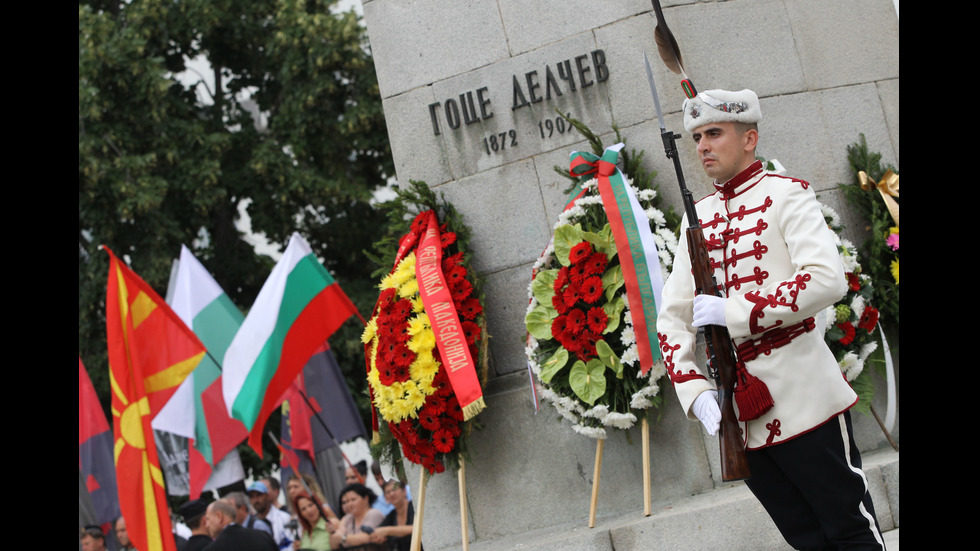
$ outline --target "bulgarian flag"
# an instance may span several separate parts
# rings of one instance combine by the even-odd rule
[[[261,436],[266,419],[280,403],[284,394],[317,348],[357,310],[341,288],[313,254],[309,244],[297,233],[293,233],[283,255],[267,279],[225,355],[222,387],[225,401],[231,416],[242,421],[249,432],[249,445],[262,457]]]
[[[114,438],[114,453],[120,512],[125,517],[129,536],[136,548],[142,551],[176,551],[162,474],[150,421],[207,353],[203,344],[154,290],[106,248],[110,258],[106,298],[107,339]]]
[[[194,332],[207,347],[209,352],[152,422],[153,429],[166,431],[188,438],[192,443],[189,452],[189,493],[191,499],[197,499],[203,490],[226,486],[244,478],[244,472],[235,447],[245,439],[248,434],[242,422],[229,417],[221,388],[221,363],[228,347],[242,323],[244,316],[209,273],[186,246],[182,246],[170,303],[176,313]],[[221,460],[230,454],[234,454],[230,461],[212,476],[212,472]]]

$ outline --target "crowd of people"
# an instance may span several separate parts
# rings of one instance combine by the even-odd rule
[[[279,481],[271,476],[255,482],[244,492],[233,491],[210,503],[199,499],[186,502],[178,510],[189,533],[189,537],[177,536],[177,551],[327,551],[341,549],[368,551],[408,551],[411,542],[414,513],[408,488],[398,479],[385,480],[377,463],[372,466],[372,474],[384,494],[380,496],[367,486],[367,463],[362,461],[346,470],[345,485],[338,495],[342,510],[342,517],[333,511],[316,480],[308,474],[290,476],[285,485],[285,507],[280,506],[279,496],[281,489]],[[97,526],[87,526],[81,533],[81,551],[104,551],[108,548],[104,532]],[[124,551],[132,550],[126,531],[125,521],[121,516],[113,525],[116,539]]]

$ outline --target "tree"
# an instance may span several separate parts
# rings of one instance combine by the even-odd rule
[[[191,248],[239,307],[248,309],[275,262],[256,252],[236,226],[240,209],[247,209],[252,229],[284,248],[293,230],[301,232],[363,313],[371,311],[374,297],[368,266],[359,255],[367,236],[384,222],[370,203],[372,193],[394,173],[375,73],[364,30],[355,13],[330,13],[332,2],[287,0],[190,0],[182,2],[95,0],[79,4],[79,350],[104,404],[108,404],[104,303],[108,260],[98,245],[107,245],[164,296],[172,264],[182,243]],[[361,329],[350,321],[332,340],[354,396],[367,416],[363,355],[357,339]],[[177,78],[198,55],[206,58],[214,77],[213,90],[202,82],[188,86]]]

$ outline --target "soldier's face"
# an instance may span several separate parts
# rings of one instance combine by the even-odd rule
[[[750,134],[756,132],[752,130],[742,132],[732,122],[709,123],[695,129],[692,136],[696,143],[699,157],[706,174],[720,183],[726,182],[736,175],[749,165],[754,158],[754,140]]]

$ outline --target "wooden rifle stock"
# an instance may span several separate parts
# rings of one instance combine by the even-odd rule
[[[721,421],[719,434],[722,480],[726,482],[741,480],[749,478],[750,472],[733,403],[733,393],[736,380],[736,361],[729,332],[725,326],[710,325],[698,329],[704,336],[708,351],[708,373],[716,380],[721,414]],[[714,279],[702,230],[696,219],[687,230],[687,241],[692,263],[696,294],[718,294],[717,284]]]
[[[704,337],[708,351],[708,373],[717,383],[721,421],[719,435],[722,479],[726,482],[747,479],[751,475],[734,408],[734,388],[736,380],[736,359],[728,329],[724,326],[710,325],[698,329]],[[673,160],[689,225],[686,231],[687,241],[695,284],[695,294],[709,293],[719,295],[719,289],[714,278],[706,245],[692,195],[685,182],[676,146],[676,138],[681,137],[661,127],[666,156]]]

